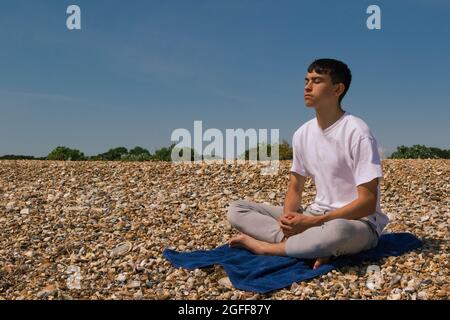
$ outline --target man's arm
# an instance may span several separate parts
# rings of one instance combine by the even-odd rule
[[[298,210],[301,205],[303,189],[307,178],[291,171],[290,175],[290,179],[287,192],[285,199],[284,206],[284,211],[283,209],[284,214],[295,212]]]
[[[357,186],[358,198],[351,202],[345,206],[336,210],[328,212],[327,214],[317,217],[319,225],[325,222],[335,219],[345,219],[354,220],[363,218],[374,213],[376,209],[377,198],[377,194],[378,178],[376,178],[371,181]]]

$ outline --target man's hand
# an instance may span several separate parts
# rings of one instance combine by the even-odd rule
[[[320,225],[320,220],[316,217],[308,216],[301,213],[293,212],[286,212],[281,216],[279,221],[280,227],[287,238],[294,235],[301,233],[310,228],[316,226]]]

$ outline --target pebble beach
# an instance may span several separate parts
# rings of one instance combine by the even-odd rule
[[[241,199],[282,206],[287,188],[291,161],[281,161],[279,171],[273,175],[262,174],[262,164],[192,164],[176,165],[166,162],[104,162],[0,161],[0,300],[56,299],[117,299],[256,300],[336,299],[449,300],[450,160],[402,159],[387,159],[382,161],[384,177],[381,183],[381,208],[391,219],[384,232],[410,232],[423,241],[423,247],[398,257],[390,257],[377,262],[342,268],[313,279],[293,284],[289,287],[264,295],[235,289],[230,284],[223,269],[219,267],[191,271],[175,268],[163,258],[162,251],[167,248],[183,251],[214,248],[227,242],[237,231],[231,228],[226,218],[228,203]],[[303,196],[303,206],[309,205],[315,198],[315,183],[308,177]],[[367,271],[377,269],[375,286],[373,282],[374,273]]]

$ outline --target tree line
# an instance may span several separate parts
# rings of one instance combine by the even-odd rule
[[[0,160],[45,160],[68,161],[171,161],[171,157],[175,144],[158,149],[152,155],[147,149],[137,146],[129,150],[124,147],[111,148],[107,152],[92,156],[85,156],[83,152],[63,146],[58,146],[45,157],[40,157],[17,155],[9,155],[1,156]],[[391,154],[387,159],[450,159],[450,150],[415,144],[411,148],[403,145],[397,147],[396,151]],[[284,141],[278,145],[279,151],[279,160],[292,160],[293,156],[292,149],[288,142]],[[259,149],[263,147],[267,147],[267,156],[271,156],[272,148],[276,145],[269,145],[259,144],[256,148],[250,149],[241,154],[238,158],[248,160],[251,151],[256,149],[257,156],[257,160],[261,160],[259,156]],[[198,154],[191,147],[175,150],[181,156],[186,152],[191,153],[191,160],[198,159]],[[206,157],[201,158],[206,160]]]

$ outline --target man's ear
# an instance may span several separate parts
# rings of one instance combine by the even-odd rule
[[[335,85],[335,93],[338,97],[339,96],[343,93],[345,89],[345,85],[343,83],[339,83]]]

